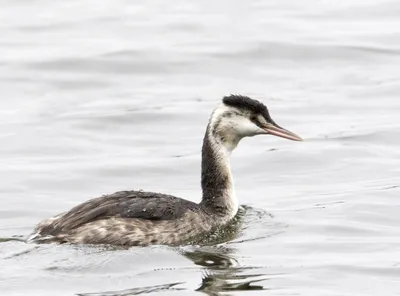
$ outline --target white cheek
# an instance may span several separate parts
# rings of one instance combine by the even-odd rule
[[[236,122],[236,127],[238,134],[239,134],[243,137],[250,136],[254,136],[256,135],[265,133],[264,131],[252,122],[246,118],[242,118],[244,119],[240,119],[240,122]]]

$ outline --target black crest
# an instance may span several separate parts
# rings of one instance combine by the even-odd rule
[[[245,109],[254,113],[258,114],[262,114],[267,121],[272,121],[267,108],[264,104],[256,100],[250,98],[246,96],[238,95],[232,95],[228,96],[225,96],[222,101],[225,105],[233,107],[240,109]]]

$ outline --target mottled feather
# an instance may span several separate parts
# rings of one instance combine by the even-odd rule
[[[56,235],[61,232],[67,232],[77,228],[84,224],[98,220],[107,219],[111,217],[121,218],[155,220],[169,220],[178,219],[183,216],[185,212],[193,210],[199,207],[199,205],[190,201],[175,197],[171,195],[150,192],[134,191],[122,191],[100,197],[89,200],[73,208],[69,211],[62,215],[52,223],[41,228],[41,232],[47,235]]]

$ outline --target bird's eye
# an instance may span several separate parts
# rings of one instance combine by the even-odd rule
[[[255,123],[257,123],[258,122],[257,117],[258,116],[252,115],[250,118],[251,121]]]

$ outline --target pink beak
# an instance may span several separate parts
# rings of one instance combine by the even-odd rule
[[[288,139],[296,141],[303,141],[303,139],[294,133],[287,130],[278,126],[277,126],[270,124],[266,124],[261,127],[269,134]]]

